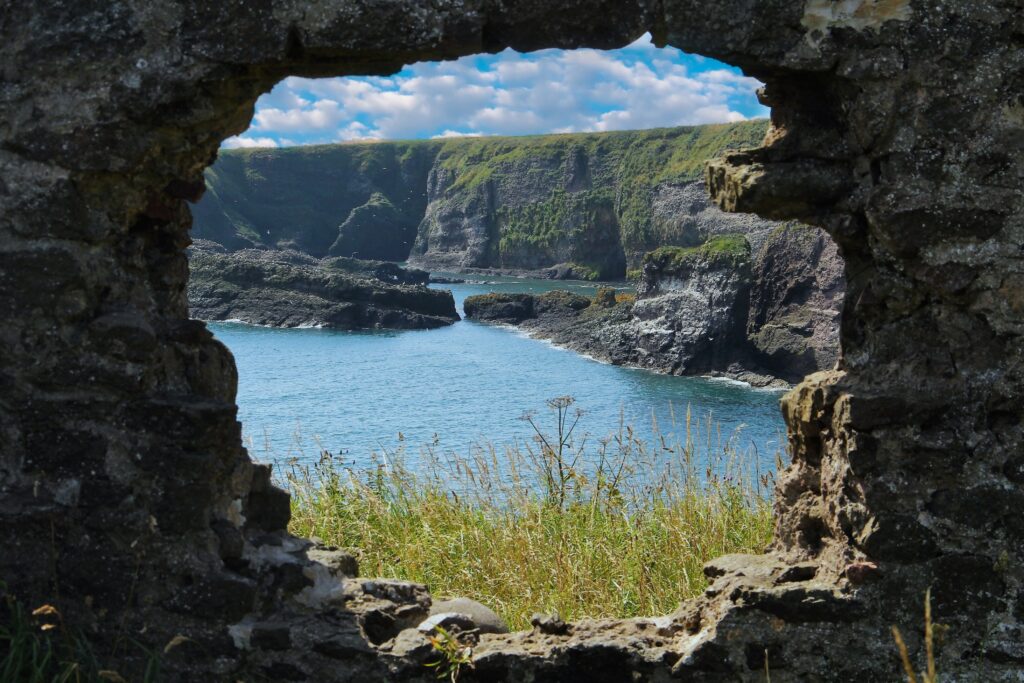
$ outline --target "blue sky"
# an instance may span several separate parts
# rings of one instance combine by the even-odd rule
[[[768,110],[757,102],[755,92],[761,83],[722,63],[671,48],[655,48],[648,34],[621,50],[547,50],[526,54],[506,50],[496,55],[479,55],[448,62],[427,62],[410,65],[391,77],[354,77],[323,79],[287,78],[258,100],[252,125],[244,134],[225,140],[224,147],[259,146],[285,146],[368,139],[399,139],[473,135],[513,135],[561,132],[620,130],[731,121],[768,115]]]

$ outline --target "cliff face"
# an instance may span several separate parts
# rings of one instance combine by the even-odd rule
[[[537,296],[522,294],[469,297],[464,306],[468,318],[521,325],[533,335],[609,362],[678,375],[719,374],[761,386],[793,383],[810,372],[833,368],[838,354],[838,327],[840,300],[844,285],[842,266],[835,243],[821,230],[800,226],[782,226],[766,236],[717,235],[699,247],[663,247],[645,255],[635,301],[616,302],[609,292],[595,302],[560,291]]]
[[[205,172],[207,192],[193,208],[195,237],[216,241],[231,250],[260,246],[297,250],[313,256],[355,256],[368,259],[403,260],[407,257],[426,206],[426,181],[438,150],[438,144],[430,141],[312,146],[280,149],[221,150],[216,163]]]
[[[226,150],[206,173],[207,193],[194,208],[194,234],[234,249],[257,246],[297,249],[315,256],[335,255],[410,261],[429,269],[496,268],[531,270],[572,263],[577,276],[614,278],[639,265],[643,253],[662,245],[694,246],[719,233],[766,233],[778,224],[748,215],[725,214],[709,202],[701,177],[705,162],[726,150],[754,146],[764,137],[767,121],[629,132],[333,145],[284,149]]]
[[[674,374],[693,374],[725,369],[746,355],[743,328],[750,297],[751,271],[750,245],[743,236],[728,235],[714,238],[702,246],[689,248],[663,247],[645,256],[630,323],[634,330],[638,365]]]
[[[411,260],[427,268],[489,267],[535,269],[562,263],[575,263],[577,272],[605,278],[618,277],[638,265],[644,253],[661,245],[695,246],[714,234],[767,231],[775,224],[752,216],[725,214],[710,203],[699,176],[705,160],[725,149],[746,146],[764,135],[763,121],[737,124],[584,135],[562,135],[499,140],[491,139],[467,141],[442,151],[430,175],[427,213],[420,227]]]
[[[845,284],[842,258],[834,241],[822,230],[791,224],[776,229],[766,239],[754,258],[749,315],[747,319],[747,334],[756,352],[758,363],[774,373],[786,376],[793,381],[814,371],[833,367],[837,359],[840,317]]]

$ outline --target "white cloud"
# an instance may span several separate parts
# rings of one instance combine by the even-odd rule
[[[279,147],[278,143],[275,139],[267,137],[255,138],[251,138],[239,136],[234,136],[225,140],[221,145],[226,148],[244,148],[267,147]]]
[[[495,56],[472,57],[446,62],[416,64],[391,77],[312,79],[289,77],[259,101],[251,129],[244,135],[226,142],[226,146],[267,146],[276,139],[311,141],[508,134],[643,128],[742,120],[744,111],[765,112],[752,101],[759,82],[727,68],[707,68],[705,61],[654,47],[648,34],[624,49],[611,52],[592,50],[547,50],[524,56],[508,50]]]
[[[442,133],[432,136],[433,139],[455,138],[466,137],[480,137],[482,134],[473,132],[467,133],[451,130],[450,129],[442,132]]]

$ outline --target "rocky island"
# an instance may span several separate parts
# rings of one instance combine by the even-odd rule
[[[199,240],[190,249],[188,295],[192,317],[206,320],[235,320],[253,324],[281,327],[325,327],[344,330],[369,329],[429,329],[449,325],[460,320],[450,291],[427,289],[428,273],[419,270],[401,268],[392,263],[339,258],[318,259],[296,251],[247,249],[229,253],[217,243]]]
[[[799,225],[783,225],[756,241],[761,243],[755,254],[748,235],[720,235],[697,247],[663,247],[648,253],[643,260],[635,297],[619,295],[612,289],[601,289],[594,299],[562,291],[540,294],[490,294],[467,298],[464,309],[468,318],[516,325],[540,338],[608,362],[678,375],[717,375],[745,381],[753,385],[783,387],[816,370],[833,366],[837,357],[840,310],[843,287],[842,264],[835,245],[821,230]]]

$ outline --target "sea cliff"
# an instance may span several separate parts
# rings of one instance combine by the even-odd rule
[[[602,279],[625,277],[627,269],[637,268],[646,252],[661,246],[698,246],[717,233],[765,233],[778,224],[749,215],[723,213],[708,201],[702,178],[704,163],[731,149],[757,146],[766,132],[766,120],[739,123],[621,132],[338,144],[280,149],[222,150],[216,163],[206,171],[207,194],[193,207],[195,236],[216,241],[230,250],[254,247],[294,249],[315,257],[336,256],[409,261],[430,270],[481,268],[520,271],[549,271],[555,275]]]
[[[819,229],[787,224],[760,240],[755,252],[748,235],[720,235],[697,247],[662,247],[644,256],[635,298],[601,289],[594,299],[559,291],[542,294],[493,294],[467,298],[465,305],[466,318],[517,325],[532,335],[611,363],[679,375],[717,375],[745,381],[757,386],[785,386],[812,371],[833,367],[838,354],[838,338],[843,272],[836,245]]]

